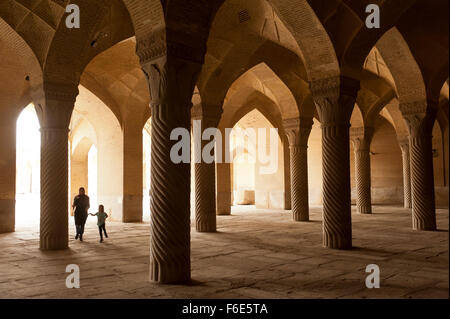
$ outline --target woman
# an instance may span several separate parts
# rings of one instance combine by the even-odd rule
[[[80,241],[83,241],[83,236],[85,224],[88,216],[88,210],[90,207],[90,202],[89,197],[85,194],[85,190],[82,186],[79,190],[79,195],[76,196],[72,207],[75,208],[74,216],[75,220],[76,230],[76,235],[75,239],[80,239]]]

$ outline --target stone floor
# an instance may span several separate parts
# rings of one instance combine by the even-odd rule
[[[389,207],[374,207],[374,214],[364,216],[353,213],[353,250],[339,251],[322,248],[321,208],[311,208],[311,223],[296,223],[292,221],[289,212],[259,210],[236,207],[232,216],[218,216],[218,234],[199,234],[192,230],[192,270],[193,284],[188,286],[159,285],[148,283],[149,239],[149,224],[108,223],[110,238],[103,244],[98,243],[98,235],[94,219],[88,223],[84,243],[71,239],[69,250],[57,252],[43,252],[38,249],[38,236],[37,227],[19,227],[15,233],[0,235],[0,298],[257,298],[449,298],[449,210],[437,210],[439,232],[417,232],[411,230],[410,211],[401,208]],[[81,271],[81,289],[67,289],[65,285],[66,275],[65,271],[68,264],[78,264]],[[367,289],[365,285],[367,264],[377,264],[381,271],[381,289]]]

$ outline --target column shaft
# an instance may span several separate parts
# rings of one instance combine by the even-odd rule
[[[16,117],[4,114],[0,124],[0,206],[0,233],[14,232],[15,228],[15,203],[16,181],[16,123]]]
[[[137,122],[135,123],[124,123],[124,163],[123,172],[124,176],[123,183],[123,222],[128,223],[137,222],[141,222],[143,217],[143,148],[142,123]]]
[[[216,199],[217,215],[224,216],[231,215],[232,197],[231,184],[232,164],[228,163],[217,163],[216,167],[217,169],[217,197]]]
[[[323,125],[322,129],[323,173],[323,243],[325,247],[341,249],[349,249],[352,245],[351,208],[350,175],[349,134],[349,125]]]
[[[286,138],[283,139],[283,151],[284,157],[283,155],[284,165],[284,210],[292,210],[292,200],[291,183],[292,185],[291,178],[291,159],[290,152],[291,152],[287,136]]]
[[[370,157],[370,151],[367,149],[355,151],[355,167],[356,171],[357,205],[357,209],[359,213],[364,214],[372,214],[371,197],[371,180]]]
[[[151,208],[150,277],[152,281],[167,283],[183,282],[190,280],[190,165],[182,163],[176,164],[172,162],[170,155],[171,149],[174,144],[170,139],[171,131],[177,128],[190,128],[190,119],[189,108],[186,104],[179,107],[175,105],[154,103],[152,107],[151,188]]]
[[[411,181],[412,199],[412,215],[413,229],[418,230],[436,230],[435,196],[434,191],[434,177],[432,151],[432,139],[431,135],[420,135],[410,138]]]
[[[371,127],[358,127],[356,128],[351,128],[350,132],[350,136],[353,144],[355,157],[355,168],[356,190],[357,196],[356,200],[357,204],[357,209],[360,214],[372,214],[371,191],[371,172],[370,145],[373,137],[374,129]]]
[[[283,125],[289,141],[290,156],[291,205],[294,221],[309,221],[308,167],[308,141],[313,123],[312,118],[299,117],[301,118],[284,120]]]
[[[64,249],[68,247],[68,210],[69,206],[68,181],[68,141],[69,125],[78,92],[78,85],[71,83],[59,83],[45,82],[41,88],[33,92],[36,110],[41,126],[41,152],[40,191],[41,195],[40,202],[40,249],[45,250],[51,250]]]
[[[290,146],[291,172],[291,197],[293,217],[295,221],[309,221],[309,205],[308,182],[308,170],[307,147],[303,146]]]
[[[402,152],[403,173],[403,177],[404,199],[404,207],[407,208],[412,208],[411,189],[410,160],[410,154],[409,141],[400,144]]]
[[[141,65],[148,78],[152,100],[151,106],[152,110],[151,181],[151,226],[150,249],[150,280],[159,283],[181,283],[190,281],[191,275],[190,248],[190,183],[191,171],[190,162],[177,163],[171,157],[171,149],[180,142],[171,140],[171,134],[176,129],[190,132],[191,124],[191,101],[196,81],[202,65],[200,62],[191,62],[174,55],[187,48],[183,47],[177,47],[178,43],[171,43],[169,47],[171,53],[161,56],[153,56],[153,51],[146,49],[138,53],[141,58]],[[155,45],[166,46],[166,44],[156,42]],[[184,149],[191,146],[182,145]],[[190,144],[190,140],[183,141]]]
[[[358,81],[346,77],[332,78],[311,83],[310,86],[322,126],[323,185],[323,247],[338,249],[350,249],[352,245],[351,200],[350,169],[350,138],[349,134],[350,120],[355,104],[360,85]]]
[[[432,132],[437,112],[437,103],[430,101],[421,101],[400,105],[400,109],[408,125],[409,131],[410,170],[411,180],[412,208],[412,225],[414,230],[436,230],[436,220],[433,163],[432,146]]]
[[[41,207],[40,230],[40,248],[43,250],[49,250],[64,249],[68,247],[68,148],[68,128],[62,128],[55,129],[51,128],[41,128],[41,182]]]
[[[195,210],[196,228],[197,232],[216,232],[216,214],[215,181],[215,164],[199,163],[195,163]]]
[[[195,212],[196,228],[197,232],[216,232],[216,183],[215,160],[211,163],[206,163],[201,157],[203,149],[207,144],[211,143],[213,139],[206,141],[202,140],[202,135],[205,129],[216,127],[220,119],[220,115],[212,116],[211,117],[202,115],[197,118],[202,122],[195,121],[194,128],[195,141],[200,141],[200,145],[196,145],[193,147],[200,148],[195,150],[197,157],[195,160]],[[207,112],[205,105],[204,108],[203,112]],[[213,110],[221,110],[221,107]],[[213,154],[214,150],[210,153]]]

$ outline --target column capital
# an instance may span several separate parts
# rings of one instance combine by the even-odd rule
[[[358,127],[356,128],[350,128],[350,140],[352,141],[354,148],[355,152],[360,151],[370,151],[370,145],[373,138],[374,132],[375,131],[373,127]]]
[[[201,70],[201,64],[191,63],[187,61],[179,60],[168,60],[164,58],[141,66],[148,80],[151,97],[151,103],[152,111],[154,106],[161,106],[170,107],[165,112],[170,112],[174,117],[181,109],[188,110],[193,106],[191,101],[197,78]],[[171,91],[171,95],[166,93]]]
[[[312,129],[313,123],[313,118],[300,117],[299,118],[283,119],[283,125],[284,129],[289,141],[290,147],[302,147],[307,148],[308,144],[309,137]]]
[[[399,107],[405,121],[408,127],[410,137],[414,138],[422,136],[431,136],[434,123],[437,114],[437,110],[434,106],[435,102],[423,100],[419,101],[407,103],[401,103]]]
[[[326,98],[330,100],[334,100],[337,102],[339,97],[340,81],[339,77],[330,77],[332,78],[327,78],[313,81],[309,83],[309,85],[313,98]]]
[[[141,65],[143,66],[147,64],[153,64],[158,60],[164,58],[168,59],[173,58],[187,61],[194,63],[203,64],[206,51],[206,41],[204,45],[202,41],[197,41],[200,45],[194,46],[184,42],[179,39],[188,38],[192,38],[192,35],[184,35],[179,32],[174,32],[166,28],[162,28],[155,31],[145,38],[138,41],[136,45],[136,52],[140,60]]]
[[[402,137],[398,137],[398,142],[401,149],[402,153],[408,152],[409,154],[409,143],[410,145],[409,137],[407,136],[400,136]]]
[[[342,76],[318,80],[310,83],[310,88],[323,127],[324,126],[334,126],[349,125],[350,118],[354,107],[360,86],[360,82],[354,79]]]
[[[52,128],[56,129],[60,128],[64,129],[69,127],[70,121],[75,104],[76,98],[79,95],[78,84],[70,83],[61,83],[46,81],[40,87],[32,89],[32,97],[35,104],[36,111],[40,122],[41,128]]]

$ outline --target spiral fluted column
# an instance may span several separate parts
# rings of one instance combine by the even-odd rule
[[[217,107],[210,110],[207,106],[203,106],[203,114],[193,115],[194,125],[194,141],[200,141],[200,145],[194,144],[196,157],[195,160],[195,210],[196,232],[216,232],[216,185],[215,160],[210,163],[205,162],[202,158],[202,151],[206,145],[212,142],[213,138],[209,140],[203,140],[202,135],[205,129],[217,127],[219,122],[222,109]],[[215,155],[214,150],[212,150],[210,155]]]
[[[289,141],[287,137],[288,136],[284,136],[283,141],[283,151],[284,173],[284,201],[283,206],[284,210],[292,210],[292,201],[291,194],[292,196],[291,187],[292,182],[291,179],[291,165],[290,150]]]
[[[68,247],[68,204],[68,128],[41,128],[41,199],[40,238],[40,248],[44,250],[63,249]]]
[[[171,158],[171,150],[174,145],[180,143],[180,140],[171,140],[171,134],[174,129],[184,130],[189,135],[191,124],[191,101],[196,81],[200,72],[205,50],[203,47],[196,56],[196,48],[192,48],[176,43],[166,41],[164,33],[158,37],[139,43],[137,51],[140,58],[142,67],[148,79],[152,100],[151,106],[152,112],[151,179],[151,226],[150,249],[150,280],[159,283],[181,283],[190,281],[191,275],[190,248],[190,161],[174,162]],[[199,60],[194,60],[194,54]],[[186,143],[191,143],[189,138]]]
[[[64,249],[68,247],[68,137],[70,120],[78,90],[77,86],[72,84],[66,84],[44,83],[43,88],[35,99],[35,105],[41,126],[41,153],[40,190],[41,194],[40,207],[41,212],[40,221],[40,248],[43,250],[51,250]]]
[[[323,176],[323,247],[338,249],[350,249],[352,245],[351,202],[350,173],[350,141],[349,137],[350,119],[355,103],[360,82],[346,78],[337,79],[334,78],[311,83],[311,88],[322,126]]]
[[[402,153],[403,173],[404,200],[404,208],[412,208],[411,187],[410,163],[410,157],[409,138],[404,138],[399,141]]]
[[[371,174],[370,151],[370,145],[373,135],[373,129],[368,127],[351,129],[351,139],[353,143],[355,156],[355,170],[356,188],[357,198],[356,196],[357,209],[360,214],[372,214],[371,193]]]
[[[420,105],[414,104],[412,105],[401,105],[400,107],[408,125],[410,134],[409,138],[410,156],[411,189],[412,195],[412,225],[414,230],[427,230],[431,231],[436,230],[436,214],[435,207],[434,176],[432,150],[432,130],[436,115],[436,109],[429,104],[425,112],[416,112]]]
[[[291,179],[291,207],[294,221],[309,221],[309,205],[308,182],[308,141],[313,123],[312,118],[299,118],[295,119],[284,120],[283,123],[284,128],[289,140]]]

